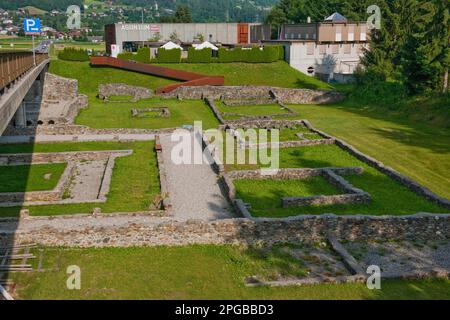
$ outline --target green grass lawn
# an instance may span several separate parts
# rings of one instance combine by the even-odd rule
[[[180,127],[185,124],[190,125],[194,125],[194,121],[201,120],[205,129],[218,127],[219,123],[212,112],[204,102],[200,100],[187,100],[165,99],[156,97],[139,101],[135,103],[129,102],[104,102],[96,98],[91,99],[89,108],[82,110],[76,120],[76,124],[85,125],[94,128],[136,128],[149,129],[172,128]],[[171,113],[170,117],[165,118],[159,117],[132,117],[131,109],[136,109],[157,108],[159,107],[168,107]]]
[[[283,61],[279,61],[272,63],[262,63],[258,64],[244,63],[221,63],[199,64],[184,63],[176,64],[157,64],[165,67],[182,70],[195,72],[207,75],[221,75],[225,76],[225,85],[235,86],[246,85],[271,86],[294,88],[325,89],[333,89],[330,85],[307,75],[289,66],[289,64]]]
[[[0,192],[19,192],[42,191],[54,190],[60,178],[66,167],[66,163],[56,163],[54,164],[38,164],[30,165],[8,166],[0,166]],[[45,175],[51,175],[46,179]]]
[[[450,281],[446,280],[400,281],[382,281],[382,290],[368,290],[364,284],[324,285],[297,287],[271,288],[267,287],[249,288],[244,285],[244,278],[254,275],[287,274],[296,275],[303,272],[301,266],[279,254],[255,252],[255,249],[245,249],[240,247],[204,245],[198,246],[141,248],[82,249],[44,248],[43,268],[53,268],[58,271],[9,274],[18,285],[18,296],[23,299],[337,299],[341,300],[356,299],[449,299]],[[78,265],[81,269],[81,290],[67,290],[66,285],[67,277],[66,270],[69,265]]]
[[[443,197],[450,198],[450,128],[441,127],[418,121],[409,120],[399,114],[388,112],[384,112],[371,108],[356,108],[341,104],[341,105],[326,105],[321,106],[313,105],[292,105],[291,108],[300,113],[301,118],[310,120],[314,126],[328,133],[343,139],[365,153],[373,157],[422,184]]]
[[[116,150],[133,150],[133,154],[129,156],[117,158],[113,174],[107,202],[103,204],[89,204],[55,205],[36,206],[28,207],[31,215],[53,215],[83,213],[88,213],[92,211],[94,207],[100,207],[104,213],[121,212],[127,212],[144,211],[148,210],[160,193],[159,176],[156,157],[154,149],[154,142],[102,142],[68,143],[5,145],[0,145],[0,153],[58,152],[73,151]],[[14,208],[0,208],[0,217],[13,216],[17,216],[21,208],[16,207]]]
[[[417,195],[404,186],[396,182],[387,176],[360,161],[338,147],[334,145],[322,145],[318,146],[280,149],[280,168],[307,168],[360,166],[365,169],[364,174],[344,176],[347,180],[355,186],[371,194],[372,202],[368,204],[320,206],[310,206],[290,208],[273,207],[273,203],[279,202],[285,191],[289,196],[292,191],[281,188],[264,188],[264,184],[259,181],[250,182],[246,185],[237,184],[237,194],[245,201],[252,204],[251,214],[260,217],[285,217],[306,214],[315,214],[334,213],[342,215],[356,214],[379,215],[399,215],[414,214],[420,212],[441,213],[448,212],[445,209]],[[233,165],[225,167],[229,170],[255,168],[255,166],[245,165]],[[304,182],[299,182],[299,188],[303,187]]]
[[[223,102],[219,101],[214,101],[219,111],[222,113],[236,114],[248,116],[268,116],[280,114],[289,114],[289,112],[281,107],[277,104],[263,105],[257,105],[235,106],[226,106]],[[240,116],[230,115],[224,115],[225,120],[229,120],[240,119]]]
[[[253,210],[260,212],[266,212],[268,213],[274,210],[283,210],[281,199],[288,197],[301,197],[321,195],[335,195],[343,193],[329,183],[322,177],[315,177],[301,180],[280,180],[276,179],[258,180],[245,179],[233,181],[237,191],[236,197],[242,199],[251,204]]]

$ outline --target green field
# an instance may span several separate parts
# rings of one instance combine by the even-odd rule
[[[326,90],[333,89],[330,85],[302,73],[291,67],[284,60],[272,63],[251,64],[249,63],[221,63],[199,64],[184,63],[178,64],[157,64],[170,68],[201,73],[208,75],[221,75],[225,76],[225,85],[235,86],[244,85],[272,86],[292,88],[324,89]]]
[[[56,186],[60,178],[66,167],[66,164],[62,163],[57,163],[53,164],[39,164],[29,165],[7,166],[0,166],[0,192],[20,192],[43,191],[53,190]],[[45,178],[47,174],[49,177]]]
[[[336,105],[293,105],[289,107],[298,112],[303,119],[308,119],[314,126],[351,144],[361,151],[371,156],[422,184],[443,197],[450,198],[450,128],[431,124],[417,120],[410,120],[395,112],[382,111],[375,108],[361,107],[350,107],[344,103]]]
[[[304,272],[301,265],[284,256],[264,251],[231,246],[201,246],[134,248],[81,249],[44,248],[43,268],[50,268],[56,271],[13,274],[8,275],[18,284],[17,292],[20,299],[244,299],[336,299],[340,300],[359,299],[449,299],[450,280],[394,281],[382,281],[382,290],[368,290],[364,284],[324,285],[297,287],[273,288],[266,287],[249,288],[244,285],[244,278],[258,274],[269,276],[279,274],[299,276]],[[67,277],[66,268],[71,265],[78,265],[81,269],[81,290],[67,290],[66,285]]]
[[[82,110],[77,118],[76,123],[82,125],[86,125],[93,128],[136,128],[149,129],[172,128],[180,127],[183,125],[194,125],[194,121],[201,120],[205,129],[218,127],[219,123],[212,112],[204,102],[200,100],[187,100],[165,99],[156,97],[140,101],[135,103],[131,102],[104,102],[96,98],[91,99],[89,108]],[[131,109],[145,109],[150,108],[164,107],[168,107],[171,113],[170,117],[165,118],[157,117],[132,117]]]
[[[417,195],[405,187],[378,171],[355,158],[335,145],[322,145],[306,147],[280,149],[280,168],[309,168],[332,167],[347,167],[362,166],[365,170],[364,174],[344,176],[345,178],[357,188],[363,189],[372,196],[371,204],[343,205],[321,206],[309,206],[283,209],[279,203],[285,192],[291,195],[292,190],[286,190],[283,185],[278,188],[271,186],[270,182],[248,181],[244,184],[237,183],[237,196],[252,205],[251,213],[255,216],[262,217],[285,217],[306,214],[322,214],[331,212],[342,215],[356,214],[379,215],[399,215],[414,214],[419,212],[442,213],[448,211]],[[256,166],[243,165],[234,165],[225,167],[229,170],[242,169],[252,169]],[[305,188],[304,182],[299,182],[298,188]],[[290,186],[296,183],[291,181]]]
[[[160,193],[159,176],[154,148],[154,142],[98,142],[90,143],[67,143],[8,145],[0,145],[0,153],[58,152],[75,151],[116,150],[133,150],[133,154],[129,156],[117,158],[113,174],[107,202],[103,204],[48,205],[28,207],[31,215],[53,215],[83,213],[88,213],[92,211],[94,207],[100,207],[103,212],[126,212],[147,211],[150,207],[154,207],[154,203]],[[0,208],[0,217],[11,216],[17,216],[21,208],[16,207],[12,208]]]

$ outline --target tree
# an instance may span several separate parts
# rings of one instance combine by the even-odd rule
[[[174,22],[177,23],[192,23],[192,18],[190,13],[190,9],[186,6],[177,6],[176,11],[174,15]]]
[[[402,66],[402,71],[407,89],[410,93],[415,94],[430,91],[441,91],[445,83],[445,75],[450,65],[449,40],[450,33],[449,26],[449,10],[447,4],[447,0],[438,0],[424,1],[419,2],[418,13],[413,24],[412,31],[408,36],[403,50],[401,62]]]

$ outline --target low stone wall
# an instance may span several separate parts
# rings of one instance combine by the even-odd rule
[[[172,202],[170,198],[170,194],[168,186],[167,177],[167,173],[162,154],[162,147],[160,141],[160,136],[156,136],[155,147],[159,172],[160,183],[161,193],[161,205],[165,211],[169,212],[172,208]]]
[[[129,102],[136,102],[142,99],[150,98],[155,94],[149,89],[142,87],[133,86],[121,83],[111,83],[109,84],[100,84],[98,91],[98,97],[103,100],[108,101],[110,96],[130,96],[134,97]]]
[[[132,134],[156,134],[171,133],[178,128],[154,129],[136,129],[126,128],[104,129],[100,129],[90,128],[86,126],[78,125],[53,125],[51,126],[39,126],[36,128],[25,128],[19,129],[8,127],[3,136],[25,136],[48,135],[109,135]]]
[[[335,168],[299,169],[280,169],[271,175],[264,175],[262,170],[246,170],[234,171],[227,173],[223,173],[223,177],[222,182],[227,193],[228,199],[234,206],[237,212],[243,216],[248,218],[252,217],[247,205],[240,199],[236,199],[236,192],[233,181],[240,179],[245,179],[264,180],[269,179],[292,180],[321,176],[328,180],[332,184],[346,194],[324,196],[320,195],[303,197],[284,197],[280,199],[284,208],[300,206],[317,205],[350,204],[367,203],[371,201],[371,196],[366,192],[353,186],[340,175],[361,174],[365,170],[361,167],[337,167]]]
[[[327,235],[332,234],[339,240],[357,241],[422,240],[438,240],[450,238],[450,215],[440,215],[419,214],[414,216],[402,217],[340,216],[329,215],[325,216],[304,216],[299,218],[287,220],[265,219],[233,219],[208,222],[200,221],[170,222],[153,225],[147,225],[131,224],[125,227],[97,227],[91,226],[75,230],[67,230],[45,226],[32,232],[18,230],[11,232],[0,230],[0,242],[31,243],[47,246],[88,247],[122,247],[167,245],[172,246],[194,244],[240,244],[251,245],[312,242],[326,241]]]
[[[67,166],[59,180],[57,186],[52,190],[42,191],[20,192],[0,193],[0,207],[5,207],[26,205],[33,202],[51,202],[60,200],[65,190],[70,182],[70,178],[75,172],[75,167],[74,163],[68,163]]]
[[[426,198],[436,203],[446,209],[450,209],[450,200],[445,198],[441,197],[412,179],[401,174],[391,168],[386,166],[381,162],[361,152],[351,145],[342,140],[314,128],[307,120],[303,120],[303,122],[310,130],[330,139],[334,139],[336,144],[342,149],[348,152],[360,160],[373,167],[403,185],[404,185],[417,194]]]
[[[45,75],[43,91],[43,101],[70,101],[78,97],[78,80],[66,78],[52,74],[53,73],[46,73]]]
[[[282,88],[263,86],[208,86],[190,87],[184,86],[178,88],[171,92],[163,95],[165,98],[191,99],[202,99],[209,98],[215,100],[266,100],[274,99],[287,104],[316,104],[333,103],[341,100],[345,97],[341,93],[333,91],[302,89],[296,89]]]
[[[81,151],[71,152],[49,153],[37,153],[29,154],[25,153],[21,154],[4,154],[0,155],[0,165],[20,165],[33,164],[56,163],[74,162],[87,161],[106,160],[110,158],[112,154],[121,155],[125,156],[132,154],[133,150],[113,150],[109,151]]]

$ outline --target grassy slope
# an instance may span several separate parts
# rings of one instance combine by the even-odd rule
[[[258,255],[251,251],[231,246],[209,246],[138,248],[79,249],[45,249],[44,268],[53,268],[57,267],[56,271],[11,275],[15,282],[19,284],[18,291],[19,297],[25,299],[341,299],[449,299],[450,281],[446,280],[414,281],[382,281],[382,290],[368,290],[364,284],[322,285],[307,287],[268,288],[248,288],[244,286],[244,279],[250,275],[282,272],[296,267],[290,263],[278,257]],[[66,269],[68,265],[78,265],[82,271],[81,290],[67,290],[66,285],[67,276]],[[296,270],[289,270],[291,275]]]
[[[311,206],[283,209],[280,204],[282,195],[280,189],[273,188],[269,189],[265,188],[265,184],[255,180],[253,184],[243,186],[237,183],[237,196],[253,205],[251,211],[254,216],[283,217],[304,214],[320,214],[332,212],[338,214],[368,214],[372,215],[413,214],[419,212],[429,212],[442,213],[446,210],[424,199],[385,175],[370,167],[334,145],[324,145],[320,146],[280,149],[280,168],[308,168],[342,166],[361,166],[365,168],[365,172],[361,175],[353,175],[344,177],[356,187],[364,190],[373,196],[369,205],[344,205],[322,206]],[[233,166],[239,169],[247,169],[249,166]]]
[[[144,211],[148,209],[160,191],[159,186],[159,177],[154,149],[154,142],[137,142],[131,143],[100,142],[96,143],[70,143],[9,145],[0,146],[0,153],[52,152],[73,151],[102,150],[133,150],[133,155],[116,159],[116,164],[114,169],[107,203],[101,204],[89,204],[57,205],[37,206],[29,208],[31,215],[51,215],[81,213],[86,213],[91,212],[94,207],[101,207],[103,212],[125,212]],[[20,208],[0,208],[0,216],[17,216]]]
[[[387,112],[382,112],[375,110],[359,108],[353,108],[343,105],[333,105],[325,106],[306,105],[302,106],[290,106],[299,113],[301,118],[310,120],[314,126],[328,133],[343,139],[352,144],[363,152],[378,159],[387,165],[412,178],[442,196],[450,198],[450,130],[444,128],[402,118]]]
[[[332,89],[332,87],[325,83],[314,78],[310,77],[291,67],[285,61],[279,61],[274,63],[260,64],[236,63],[230,63],[192,64],[188,63],[174,64],[157,64],[170,68],[201,73],[208,75],[221,75],[225,76],[225,85],[255,85],[264,86],[262,85],[295,88],[326,89]]]
[[[0,166],[0,192],[14,192],[45,191],[54,189],[66,167],[66,164],[62,163],[57,163],[53,164],[38,164],[34,165],[6,166]],[[52,174],[48,180],[43,177],[47,174]]]

